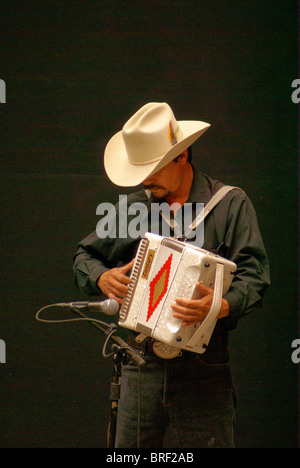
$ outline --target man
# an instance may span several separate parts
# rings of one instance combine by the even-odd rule
[[[230,191],[206,218],[204,225],[204,244],[199,247],[219,254],[236,263],[237,271],[229,291],[223,296],[217,323],[206,351],[202,354],[184,351],[174,359],[164,359],[155,355],[152,339],[146,339],[140,344],[136,339],[138,332],[129,333],[129,343],[142,351],[147,364],[145,370],[139,372],[131,362],[123,366],[121,394],[118,413],[116,447],[161,447],[166,429],[170,424],[174,430],[178,447],[234,447],[233,425],[234,419],[235,391],[229,367],[228,332],[236,328],[239,318],[260,307],[264,293],[270,281],[268,262],[253,206],[244,192],[236,188]],[[208,129],[209,124],[199,121],[177,121],[170,106],[165,103],[148,103],[130,118],[121,131],[112,137],[105,149],[104,161],[107,174],[114,184],[121,186],[135,186],[143,182],[144,189],[128,196],[128,204],[139,202],[146,206],[148,214],[156,201],[169,203],[174,218],[190,202],[194,207],[198,202],[206,205],[223,184],[195,170],[191,163],[191,145]],[[122,303],[127,293],[130,281],[129,274],[140,239],[120,234],[100,239],[95,231],[80,243],[73,262],[76,282],[81,291],[88,295],[103,294]],[[201,295],[201,299],[188,300],[178,297],[173,305],[174,316],[182,321],[183,326],[190,326],[205,319],[212,303],[213,291],[197,282],[196,286]],[[161,217],[157,225],[148,224],[154,233],[160,234],[165,222]],[[120,206],[116,206],[116,217],[120,217]]]

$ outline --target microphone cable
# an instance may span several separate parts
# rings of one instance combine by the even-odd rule
[[[110,339],[117,330],[117,325],[113,323],[109,324],[100,320],[85,316],[83,313],[74,307],[73,310],[82,316],[77,318],[57,319],[49,319],[41,318],[40,315],[42,312],[48,309],[52,309],[56,307],[56,304],[50,304],[52,305],[47,305],[38,310],[35,316],[36,320],[40,322],[47,323],[64,323],[84,321],[90,322],[93,325],[98,328],[107,335],[102,349],[102,354],[104,358],[108,358],[114,354],[113,348],[117,345],[112,345],[112,353],[106,353],[106,348]],[[137,448],[140,448],[140,436],[141,414],[141,371],[144,364],[139,364],[141,365],[137,365],[138,375],[138,391],[137,424]],[[119,349],[126,349],[131,350],[130,346],[124,346]],[[104,331],[99,325],[107,327]]]
[[[40,318],[40,315],[44,310],[57,307],[59,306],[56,304],[50,304],[52,305],[47,305],[38,310],[38,311],[35,316],[36,320],[40,322],[49,323],[63,323],[79,321],[84,321],[95,322],[108,327],[111,326],[107,324],[107,323],[100,320],[85,316],[83,317],[78,318],[60,319],[48,319]],[[76,309],[74,306],[74,310]]]

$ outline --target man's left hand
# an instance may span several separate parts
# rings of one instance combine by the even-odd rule
[[[173,316],[183,321],[182,325],[185,326],[194,324],[203,321],[210,310],[213,298],[213,289],[209,288],[198,282],[196,284],[196,289],[200,292],[202,297],[199,299],[189,299],[177,298],[175,304],[171,305],[174,312]],[[222,318],[230,315],[229,303],[223,298],[219,314],[217,318]]]

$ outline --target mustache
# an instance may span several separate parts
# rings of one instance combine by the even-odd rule
[[[157,185],[152,184],[148,185],[143,184],[143,186],[145,190],[158,189],[164,189],[164,187]]]

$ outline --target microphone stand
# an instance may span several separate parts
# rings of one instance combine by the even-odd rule
[[[118,408],[118,403],[120,396],[120,387],[119,379],[121,376],[121,371],[122,363],[125,363],[129,357],[139,369],[143,369],[146,365],[145,361],[137,352],[137,351],[125,342],[118,336],[111,334],[116,326],[113,322],[110,327],[106,329],[97,322],[92,321],[92,319],[88,322],[114,341],[112,347],[114,364],[112,380],[110,387],[110,411],[107,435],[107,448],[114,448],[115,444],[116,427]],[[72,311],[85,318],[87,317],[75,306],[73,306]]]

